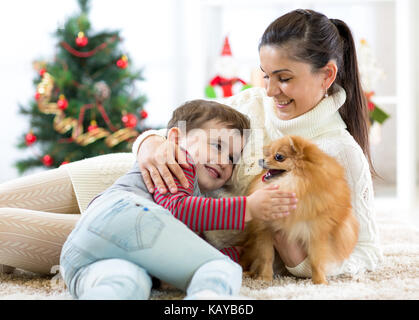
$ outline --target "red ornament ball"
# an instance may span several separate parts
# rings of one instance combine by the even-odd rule
[[[68,101],[65,97],[64,95],[60,95],[58,102],[57,100],[57,106],[60,108],[58,109],[65,110],[68,106]]]
[[[118,60],[117,60],[116,64],[118,68],[123,69],[127,68],[128,64],[128,59],[125,55],[123,56]]]
[[[53,162],[53,158],[49,155],[47,155],[49,154],[45,155],[42,159],[43,164],[48,167],[52,166]]]
[[[42,78],[44,74],[45,74],[46,70],[47,69],[43,68],[39,71],[39,74]]]
[[[370,101],[368,103],[368,107],[369,111],[373,111],[375,108],[375,104]]]
[[[28,132],[30,133],[26,134],[25,139],[27,147],[28,146],[32,145],[36,140],[37,139],[36,134],[35,136],[32,132]]]
[[[69,163],[69,161],[63,161],[61,164],[61,166]]]
[[[97,121],[91,121],[91,123],[88,128],[88,132],[91,132],[98,128],[98,126],[96,122]]]
[[[88,43],[88,39],[84,34],[83,32],[79,32],[79,33],[75,41],[77,45],[77,46],[81,47],[85,47]]]
[[[148,117],[148,113],[144,110],[143,109],[140,113],[140,115],[142,119],[146,119]]]
[[[129,113],[125,115],[121,119],[125,126],[125,127],[132,128],[136,127],[138,120],[136,116],[130,113]]]
[[[36,101],[39,101],[41,97],[41,94],[38,92],[36,92],[34,97]]]

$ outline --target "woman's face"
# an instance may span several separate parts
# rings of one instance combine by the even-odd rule
[[[260,52],[260,66],[265,75],[265,86],[267,91],[267,95],[273,98],[276,106],[275,111],[278,117],[282,120],[289,120],[297,117],[307,112],[312,109],[319,103],[326,93],[325,73],[321,72],[313,73],[312,68],[310,64],[289,59],[286,49],[275,46],[266,45],[261,47]]]

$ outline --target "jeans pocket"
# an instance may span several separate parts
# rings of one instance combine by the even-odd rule
[[[135,251],[143,249],[151,248],[164,228],[164,223],[155,213],[138,201],[128,198],[116,201],[110,204],[108,208],[100,206],[101,212],[93,213],[95,216],[88,226],[88,230],[93,233],[119,247],[127,251]]]

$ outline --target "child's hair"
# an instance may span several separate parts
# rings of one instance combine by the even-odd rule
[[[207,121],[216,120],[226,125],[227,128],[239,130],[242,137],[249,133],[246,129],[250,129],[250,121],[247,116],[228,106],[214,101],[202,100],[190,100],[174,110],[172,117],[168,123],[167,127],[168,129],[179,126],[179,121],[185,121],[187,132],[193,129],[201,128]]]
[[[337,78],[327,93],[332,94],[338,90],[336,84],[344,88],[347,96],[344,104],[339,110],[340,115],[347,126],[347,130],[361,147],[368,160],[372,176],[378,176],[372,164],[369,145],[368,130],[368,112],[366,98],[361,85],[355,45],[351,31],[345,22],[337,19],[330,19],[323,14],[310,10],[299,9],[290,12],[273,21],[264,32],[259,45],[259,49],[266,45],[285,47],[289,52],[289,58],[311,64],[313,73],[324,67],[330,60],[335,60],[338,68]]]

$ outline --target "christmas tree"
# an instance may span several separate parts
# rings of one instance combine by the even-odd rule
[[[133,141],[144,130],[143,121],[148,115],[143,107],[147,97],[135,91],[135,81],[143,80],[141,71],[131,70],[129,56],[119,48],[122,40],[119,35],[119,31],[93,33],[88,17],[89,9],[89,0],[78,0],[80,12],[66,21],[63,27],[55,31],[58,42],[55,58],[52,62],[35,62],[34,66],[37,73],[34,81],[36,92],[33,100],[28,107],[20,106],[20,113],[30,117],[30,130],[22,135],[18,147],[22,149],[30,148],[32,155],[15,163],[20,174],[31,168],[43,166],[51,169],[66,163],[104,154],[118,152],[129,152]]]

